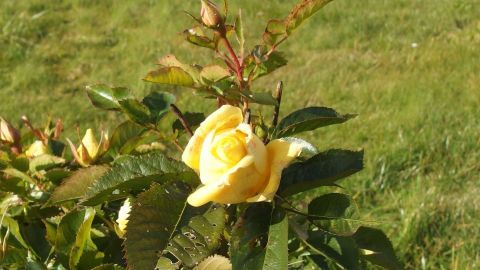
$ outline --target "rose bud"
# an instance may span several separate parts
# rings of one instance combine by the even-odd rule
[[[202,21],[207,27],[215,27],[223,23],[223,19],[216,5],[210,1],[208,0],[201,0],[201,4],[202,4],[200,13]]]
[[[80,144],[76,150],[75,147],[71,141],[68,141],[71,149],[76,161],[82,166],[86,167],[93,163],[103,154],[108,150],[109,142],[108,135],[102,131],[100,144],[96,139],[92,129],[88,129],[85,134]]]
[[[37,140],[26,150],[25,154],[27,157],[32,158],[40,156],[46,154],[50,154],[50,152],[47,146],[42,141],[38,140]]]
[[[182,155],[182,159],[186,164],[197,172],[203,185],[188,197],[188,203],[194,206],[200,206],[211,201],[216,203],[229,204],[249,202],[271,201],[279,187],[282,170],[294,159],[299,156],[301,149],[300,145],[282,140],[273,140],[267,146],[254,134],[250,125],[243,123],[243,116],[240,108],[228,105],[224,105],[208,117],[195,132]]]
[[[0,141],[10,144],[12,144],[16,143],[20,140],[20,136],[18,131],[7,121],[4,119],[0,117]]]
[[[131,207],[130,199],[128,197],[124,202],[119,211],[117,220],[116,221],[118,225],[118,229],[119,229],[118,233],[120,237],[123,237],[126,231],[127,224],[129,220],[128,219],[130,215]]]

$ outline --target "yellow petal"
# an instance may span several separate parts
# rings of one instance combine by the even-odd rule
[[[202,146],[206,137],[211,131],[216,130],[221,130],[229,128],[234,128],[239,125],[243,121],[243,117],[242,112],[240,108],[228,105],[224,105],[219,109],[206,118],[206,119],[195,132],[193,137],[191,138],[182,155],[182,159],[188,166],[197,171],[199,170],[200,166],[200,155],[202,150]]]
[[[87,129],[87,130],[82,140],[82,143],[88,153],[89,157],[92,159],[94,159],[97,155],[99,149],[99,145],[96,139],[92,129]]]
[[[247,124],[240,124],[236,129],[246,134],[246,143],[248,155],[253,156],[256,169],[260,173],[266,173],[268,164],[268,159],[266,147],[257,135],[253,133],[251,126]]]
[[[203,143],[200,158],[199,171],[200,179],[204,185],[217,181],[239,162],[246,155],[245,142],[245,136],[241,137],[237,136],[235,129],[226,129],[216,134],[215,130],[211,131],[206,137]],[[224,148],[236,148],[236,154],[226,153],[227,152],[232,152]],[[225,144],[230,144],[230,146],[226,146]]]
[[[129,221],[129,219],[128,221],[130,215],[131,207],[130,199],[128,197],[124,202],[119,211],[118,217],[116,221],[118,225],[120,232],[122,236],[125,234],[126,228]]]
[[[201,187],[189,196],[188,203],[197,207],[207,203],[211,201],[224,204],[231,204],[244,202],[248,198],[256,194],[258,189],[263,185],[265,179],[265,175],[262,175],[256,170],[253,156],[247,156],[227,173],[218,180],[210,183]]]
[[[301,146],[297,144],[288,142],[283,140],[275,140],[270,142],[267,146],[267,151],[269,159],[270,165],[270,175],[268,183],[263,191],[258,195],[248,199],[247,201],[250,202],[271,201],[277,191],[280,184],[281,175],[284,168],[288,166],[292,160],[300,155],[301,151]]]
[[[48,149],[42,141],[37,140],[27,149],[25,153],[27,157],[33,158],[44,154],[48,154],[49,153]]]

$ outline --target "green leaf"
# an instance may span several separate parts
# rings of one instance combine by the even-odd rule
[[[154,83],[171,85],[175,85],[189,87],[194,87],[195,83],[192,77],[186,71],[179,67],[164,67],[157,69],[159,70],[149,72],[144,79],[145,81]]]
[[[278,138],[290,136],[296,134],[303,132],[317,129],[321,127],[337,124],[343,123],[350,119],[355,117],[356,115],[347,114],[343,115],[338,114],[335,110],[329,108],[323,107],[310,107],[301,109],[290,114],[286,118],[282,119],[275,129],[274,134],[274,138]]]
[[[246,76],[253,76],[253,79],[256,79],[271,73],[276,70],[286,65],[288,62],[281,52],[274,51],[268,54],[269,50],[266,46],[257,45],[253,50],[250,57],[246,58],[246,67],[245,72],[247,73]]]
[[[313,231],[311,229],[308,233],[307,245],[310,247],[314,254],[325,256],[330,260],[341,266],[345,269],[362,269],[360,265],[359,251],[357,246],[355,242],[351,237],[337,236],[331,235],[320,230]]]
[[[76,265],[77,266],[84,251],[87,241],[91,242],[90,233],[92,223],[95,216],[95,210],[92,208],[86,208],[85,213],[84,220],[77,232],[75,241],[72,247],[70,254],[69,263],[70,269],[77,269]]]
[[[22,155],[16,157],[15,158],[14,156],[11,162],[11,166],[21,172],[27,172],[29,169],[29,160],[26,156]]]
[[[315,225],[322,231],[335,236],[350,236],[354,234],[358,228],[364,224],[359,215],[355,204],[350,204],[350,200],[347,196],[341,197],[344,194],[337,195],[337,192],[319,197],[319,200],[314,200],[309,206],[309,214]],[[327,205],[320,206],[323,201]],[[339,201],[335,201],[335,199],[339,199]]]
[[[149,186],[154,182],[162,183],[173,180],[177,180],[185,182],[193,186],[198,185],[198,177],[195,172],[181,162],[169,158],[162,153],[158,152],[152,152],[147,154],[139,156],[129,156],[124,158],[121,162],[115,163],[110,171],[105,174],[92,184],[88,189],[85,196],[85,200],[82,204],[91,206],[103,203],[107,201],[125,198],[130,191],[139,191]]]
[[[308,206],[308,213],[311,215],[315,215],[321,217],[325,219],[332,219],[339,218],[344,216],[345,212],[350,205],[350,199],[347,195],[339,193],[328,193],[330,194],[325,194],[312,200]]]
[[[146,129],[143,127],[131,121],[126,121],[116,127],[110,139],[109,148],[111,155],[116,156],[123,154],[129,154],[136,146],[135,142],[131,147],[131,142],[137,141],[139,137]]]
[[[250,93],[244,93],[243,95],[252,103],[260,104],[265,105],[276,106],[278,105],[278,101],[274,98],[270,92],[252,92]]]
[[[11,177],[14,177],[22,180],[28,183],[36,185],[36,181],[31,177],[25,173],[18,170],[14,168],[8,168],[1,171],[3,172],[3,173]]]
[[[43,264],[39,262],[35,261],[30,258],[27,258],[27,262],[25,266],[25,270],[47,270],[47,267]]]
[[[327,4],[334,0],[301,0],[293,9],[289,14],[285,20],[286,28],[287,33],[290,34],[307,19],[313,15]]]
[[[131,98],[127,99],[124,99],[119,101],[119,103],[123,112],[133,121],[142,125],[144,125],[150,123],[151,115],[149,109],[149,108],[142,103],[135,99]]]
[[[198,46],[207,48],[211,49],[215,49],[215,42],[206,36],[205,35],[202,29],[198,26],[184,31],[183,34],[186,40],[191,43]]]
[[[109,167],[105,166],[92,166],[86,168],[80,169],[74,172],[73,174],[63,181],[61,185],[54,190],[47,205],[55,205],[67,201],[79,199],[84,196],[89,186],[91,186],[93,182],[99,178],[109,170]]]
[[[272,214],[272,218],[271,218],[267,244],[266,249],[265,257],[262,270],[267,270],[288,269],[288,256],[289,258],[288,249],[288,217],[284,210],[279,209],[275,209]]]
[[[272,211],[271,204],[267,203],[256,203],[249,206],[242,217],[241,221],[234,226],[232,233],[229,252],[233,267],[233,269],[242,269],[246,270],[253,269],[262,269],[264,262],[266,252],[264,246],[260,243],[264,242],[268,234],[269,227]]]
[[[68,256],[71,250],[75,243],[77,234],[83,223],[87,214],[87,210],[73,210],[65,215],[61,220],[58,226],[57,231],[55,247],[56,250],[61,253]]]
[[[29,165],[29,169],[31,172],[35,172],[43,170],[48,170],[56,167],[61,166],[65,163],[65,159],[55,156],[47,154],[45,154],[33,158],[30,162]]]
[[[171,236],[172,236],[186,206],[186,199],[192,190],[189,186],[179,182],[175,182],[163,185],[155,184],[148,190],[139,195],[132,207],[126,234],[126,239],[124,244],[125,248],[128,267],[134,270],[149,270],[154,269],[158,258],[157,253],[166,248]]]
[[[0,268],[3,269],[24,269],[25,265],[29,262],[27,262],[28,252],[26,249],[23,249],[15,247],[8,246],[8,252],[5,253],[0,261]]]
[[[43,224],[37,220],[34,221],[26,222],[25,221],[19,224],[20,232],[23,238],[28,245],[29,249],[39,260],[44,261],[48,256],[51,250],[51,247],[46,239],[46,230],[43,226]],[[31,219],[35,218],[30,211],[26,213]]]
[[[354,239],[359,248],[363,251],[363,257],[372,263],[381,266],[385,268],[394,270],[403,269],[402,265],[401,265],[396,256],[392,245],[385,233],[380,230],[372,228],[366,227],[360,227],[357,231],[353,236]]]
[[[205,66],[200,73],[201,78],[205,80],[206,80],[206,84],[216,82],[231,76],[230,72],[222,67],[218,65],[208,65],[210,66]]]
[[[239,43],[240,49],[240,55],[244,55],[245,39],[244,35],[243,18],[241,9],[239,9],[239,12],[237,17],[235,21],[235,31],[238,43]]]
[[[281,36],[285,36],[286,34],[286,30],[285,21],[283,20],[270,20],[267,24],[265,31],[263,35],[263,40],[266,44],[271,46],[275,46],[279,40]]]
[[[6,215],[2,217],[2,222],[0,225],[4,227],[9,229],[10,232],[15,238],[24,248],[29,249],[29,246],[25,241],[23,237],[20,232],[20,228],[18,222],[14,219]]]
[[[97,84],[95,85],[87,86],[87,94],[91,102],[95,107],[106,110],[119,110],[120,108],[118,101],[118,99],[124,99],[130,97],[130,93],[127,88],[117,87],[110,87],[106,85],[102,84]]]
[[[172,237],[157,264],[157,268],[161,269],[164,268],[168,269],[173,263],[166,255],[172,256],[178,260],[177,265],[183,265],[189,267],[193,267],[207,257],[213,255],[220,245],[220,241],[225,227],[225,209],[222,207],[218,207],[208,211],[208,212],[203,215],[194,216],[188,221],[188,225],[184,226],[176,235]],[[181,218],[185,220],[185,215]]]
[[[282,172],[281,184],[279,190],[279,194],[282,196],[289,196],[322,186],[334,186],[338,180],[351,175],[363,169],[363,151],[354,151],[333,149],[319,154],[305,161],[294,163]]]
[[[61,181],[72,174],[72,172],[66,169],[60,168],[55,168],[57,169],[52,169],[47,171],[44,175],[45,179],[45,181],[48,181],[56,185],[59,185]]]
[[[179,68],[189,74],[195,83],[198,83],[200,79],[200,73],[202,69],[202,67],[197,65],[191,65],[185,64],[178,60],[175,56],[170,54],[165,56],[161,58],[158,62],[159,65],[165,67],[175,67]]]
[[[142,103],[149,109],[151,118],[150,122],[157,123],[170,109],[170,105],[175,103],[176,99],[174,95],[166,92],[152,92],[147,96],[143,99]]]
[[[194,128],[200,125],[205,119],[205,115],[202,113],[196,113],[186,112],[185,114],[184,112],[184,117],[188,123],[191,128]],[[180,121],[180,120],[176,119],[172,125],[172,128],[173,132],[184,133],[185,133],[185,130],[183,126]]]

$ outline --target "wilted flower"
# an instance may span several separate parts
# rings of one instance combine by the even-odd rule
[[[0,117],[0,141],[5,142],[10,144],[14,144],[20,140],[20,136],[18,131],[7,121],[4,119]]]
[[[26,151],[25,153],[27,157],[32,158],[42,155],[47,154],[51,153],[50,152],[47,146],[42,141],[38,140],[36,140]]]
[[[202,21],[206,26],[210,27],[214,27],[219,25],[223,23],[223,19],[216,5],[210,1],[208,0],[201,0],[202,5],[201,8],[201,13],[200,13]]]
[[[116,221],[118,225],[119,231],[120,236],[123,237],[124,233],[125,234],[129,216],[130,216],[131,206],[130,200],[128,197],[124,202],[119,211],[118,217]]]
[[[109,143],[108,134],[102,132],[101,137],[100,144],[96,139],[92,129],[87,129],[87,130],[82,140],[80,145],[76,149],[72,142],[68,139],[71,149],[76,161],[82,166],[86,167],[94,162],[103,154],[108,150]]]

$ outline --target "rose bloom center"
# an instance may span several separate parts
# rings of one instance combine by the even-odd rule
[[[239,162],[247,153],[245,148],[245,144],[243,138],[239,138],[238,134],[231,136],[221,136],[216,140],[214,142],[212,154],[218,159],[225,163],[233,165]]]

